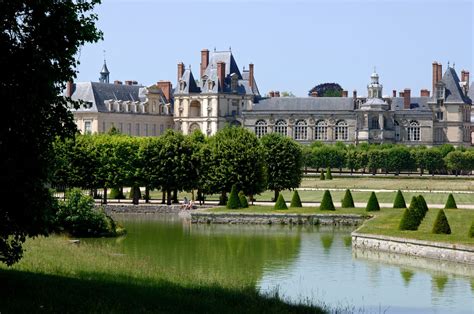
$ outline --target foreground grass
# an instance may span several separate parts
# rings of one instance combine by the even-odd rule
[[[138,259],[114,253],[112,247],[99,247],[82,243],[78,245],[69,243],[67,239],[59,236],[54,236],[47,238],[39,238],[27,241],[25,247],[27,251],[21,262],[9,269],[0,265],[0,291],[2,298],[0,305],[0,313],[22,312],[27,313],[43,312],[50,313],[129,313],[133,312],[188,313],[220,313],[231,312],[254,313],[323,313],[322,309],[314,306],[286,304],[275,296],[263,296],[257,293],[254,282],[234,281],[222,282],[222,278],[217,279],[212,272],[187,274],[179,272],[170,265],[165,269],[157,266],[144,258]]]

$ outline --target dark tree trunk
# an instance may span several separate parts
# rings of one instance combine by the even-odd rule
[[[134,205],[138,205],[139,204],[140,190],[138,186],[134,186],[133,189],[133,201],[132,201]]]
[[[279,194],[279,190],[275,189],[274,192],[274,197],[272,201],[276,202],[278,198]]]
[[[162,191],[162,202],[160,203],[165,204],[166,204],[166,192],[163,188]]]
[[[227,199],[226,195],[226,191],[222,191],[221,193],[220,202],[219,200],[219,205],[226,205],[227,202],[226,197]]]
[[[149,203],[150,199],[150,191],[149,187],[145,187],[145,202],[148,203]]]
[[[178,196],[178,189],[174,189],[173,192],[173,204],[175,204],[179,203]]]
[[[171,189],[167,189],[167,205],[171,205],[172,203],[172,193]]]
[[[103,190],[104,195],[103,196],[103,204],[107,204],[107,187],[104,187]]]

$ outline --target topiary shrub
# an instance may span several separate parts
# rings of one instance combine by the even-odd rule
[[[393,208],[406,208],[406,203],[403,195],[401,191],[402,190],[398,190],[393,204]]]
[[[418,223],[418,219],[416,214],[412,209],[408,208],[406,209],[405,209],[400,222],[399,225],[399,230],[413,230],[411,231],[417,230],[419,225]]]
[[[418,201],[418,197],[417,196],[413,196],[412,198],[408,209],[412,211],[416,223],[416,227],[418,228],[424,216],[423,211],[421,208],[421,206]]]
[[[341,203],[342,204],[341,207],[344,208],[353,208],[355,207],[352,195],[349,189],[346,189],[344,197]]]
[[[110,199],[125,199],[125,197],[122,191],[118,188],[114,188],[116,187],[112,188],[111,188],[109,196]]]
[[[473,238],[474,236],[474,221],[473,221],[469,230],[468,235],[469,237]]]
[[[325,190],[322,201],[321,200],[320,210],[328,210],[335,211],[335,207],[333,203],[332,197],[329,191],[330,190]]]
[[[290,207],[302,207],[302,203],[298,192],[296,189],[293,194],[291,202]]]
[[[231,192],[228,199],[226,206],[227,209],[236,209],[240,208],[240,201],[237,191],[236,185],[232,185]]]
[[[323,169],[321,169],[320,178],[320,180],[325,180],[325,177]]]
[[[380,211],[380,207],[376,196],[375,192],[372,192],[369,199],[367,204],[366,207],[366,211]]]
[[[445,209],[456,209],[457,207],[457,205],[454,198],[452,194],[449,194],[448,198],[445,205]]]
[[[140,188],[136,186],[132,186],[130,189],[128,196],[129,199],[133,199],[133,197],[134,193],[138,193],[138,199],[142,199],[142,196]]]
[[[240,207],[243,208],[248,208],[249,206],[247,199],[243,191],[240,191],[238,195],[239,197],[240,203]]]
[[[274,206],[274,209],[277,210],[283,210],[288,209],[288,208],[284,199],[283,195],[280,192],[277,201]]]
[[[425,200],[423,196],[422,195],[418,195],[418,204],[419,204],[422,215],[422,219],[424,219],[425,216],[429,209]]]
[[[443,209],[440,209],[437,216],[433,226],[432,233],[437,234],[451,234],[451,229],[449,225],[449,223]]]
[[[331,170],[328,166],[326,173],[326,178],[327,180],[331,180],[333,179],[331,171]]]

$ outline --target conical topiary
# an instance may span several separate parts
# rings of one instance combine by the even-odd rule
[[[302,207],[301,199],[300,198],[299,194],[297,190],[295,190],[293,194],[291,202],[290,207]]]
[[[322,201],[321,200],[320,210],[329,210],[334,211],[335,209],[335,207],[333,203],[332,197],[329,191],[330,190],[325,190]]]
[[[418,220],[416,214],[412,209],[408,208],[406,208],[402,216],[401,220],[399,224],[399,230],[413,230],[413,231],[418,229]]]
[[[240,201],[237,191],[236,185],[232,185],[231,192],[230,194],[226,205],[227,209],[236,209],[240,208]]]
[[[353,208],[355,207],[352,195],[349,189],[346,189],[344,197],[341,203],[341,207],[344,208]]]
[[[455,200],[452,194],[449,194],[448,198],[445,205],[445,209],[456,209],[457,207]]]
[[[418,198],[418,203],[422,212],[422,219],[426,216],[426,212],[427,213],[429,209],[425,200],[423,196],[421,195],[419,195]]]
[[[325,177],[323,169],[321,169],[320,178],[320,180],[325,180]]]
[[[249,207],[247,199],[243,191],[240,191],[238,195],[239,197],[240,203],[240,207],[243,208],[247,208]]]
[[[449,225],[449,223],[443,209],[440,209],[437,216],[433,226],[432,233],[439,234],[451,234],[451,229]]]
[[[367,204],[366,207],[366,211],[380,211],[380,207],[376,196],[375,192],[372,192],[369,199]]]
[[[412,198],[408,209],[413,212],[414,217],[417,229],[421,222],[421,221],[423,218],[423,211],[418,201],[418,197],[417,196],[413,196]]]
[[[112,188],[111,188],[109,196],[110,199],[124,199],[125,197],[122,192],[119,188],[114,187]]]
[[[284,199],[283,195],[280,193],[274,207],[275,210],[284,210],[288,209],[288,208]]]
[[[469,237],[473,238],[474,236],[474,221],[473,221],[469,230],[468,235]]]
[[[333,179],[330,167],[328,167],[326,171],[326,178],[327,180],[331,180]]]
[[[394,201],[393,208],[406,208],[406,203],[403,195],[401,191],[402,190],[398,190]]]

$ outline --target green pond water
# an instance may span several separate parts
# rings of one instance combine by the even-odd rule
[[[253,283],[263,293],[278,291],[280,296],[290,302],[310,301],[316,304],[323,304],[335,309],[361,313],[474,313],[474,266],[366,251],[352,250],[350,239],[351,228],[305,226],[211,225],[193,225],[173,215],[121,215],[116,218],[128,229],[128,235],[119,239],[84,240],[98,245],[113,245],[116,252],[139,259],[144,258],[164,268],[169,268],[188,273],[203,273],[218,279]]]

